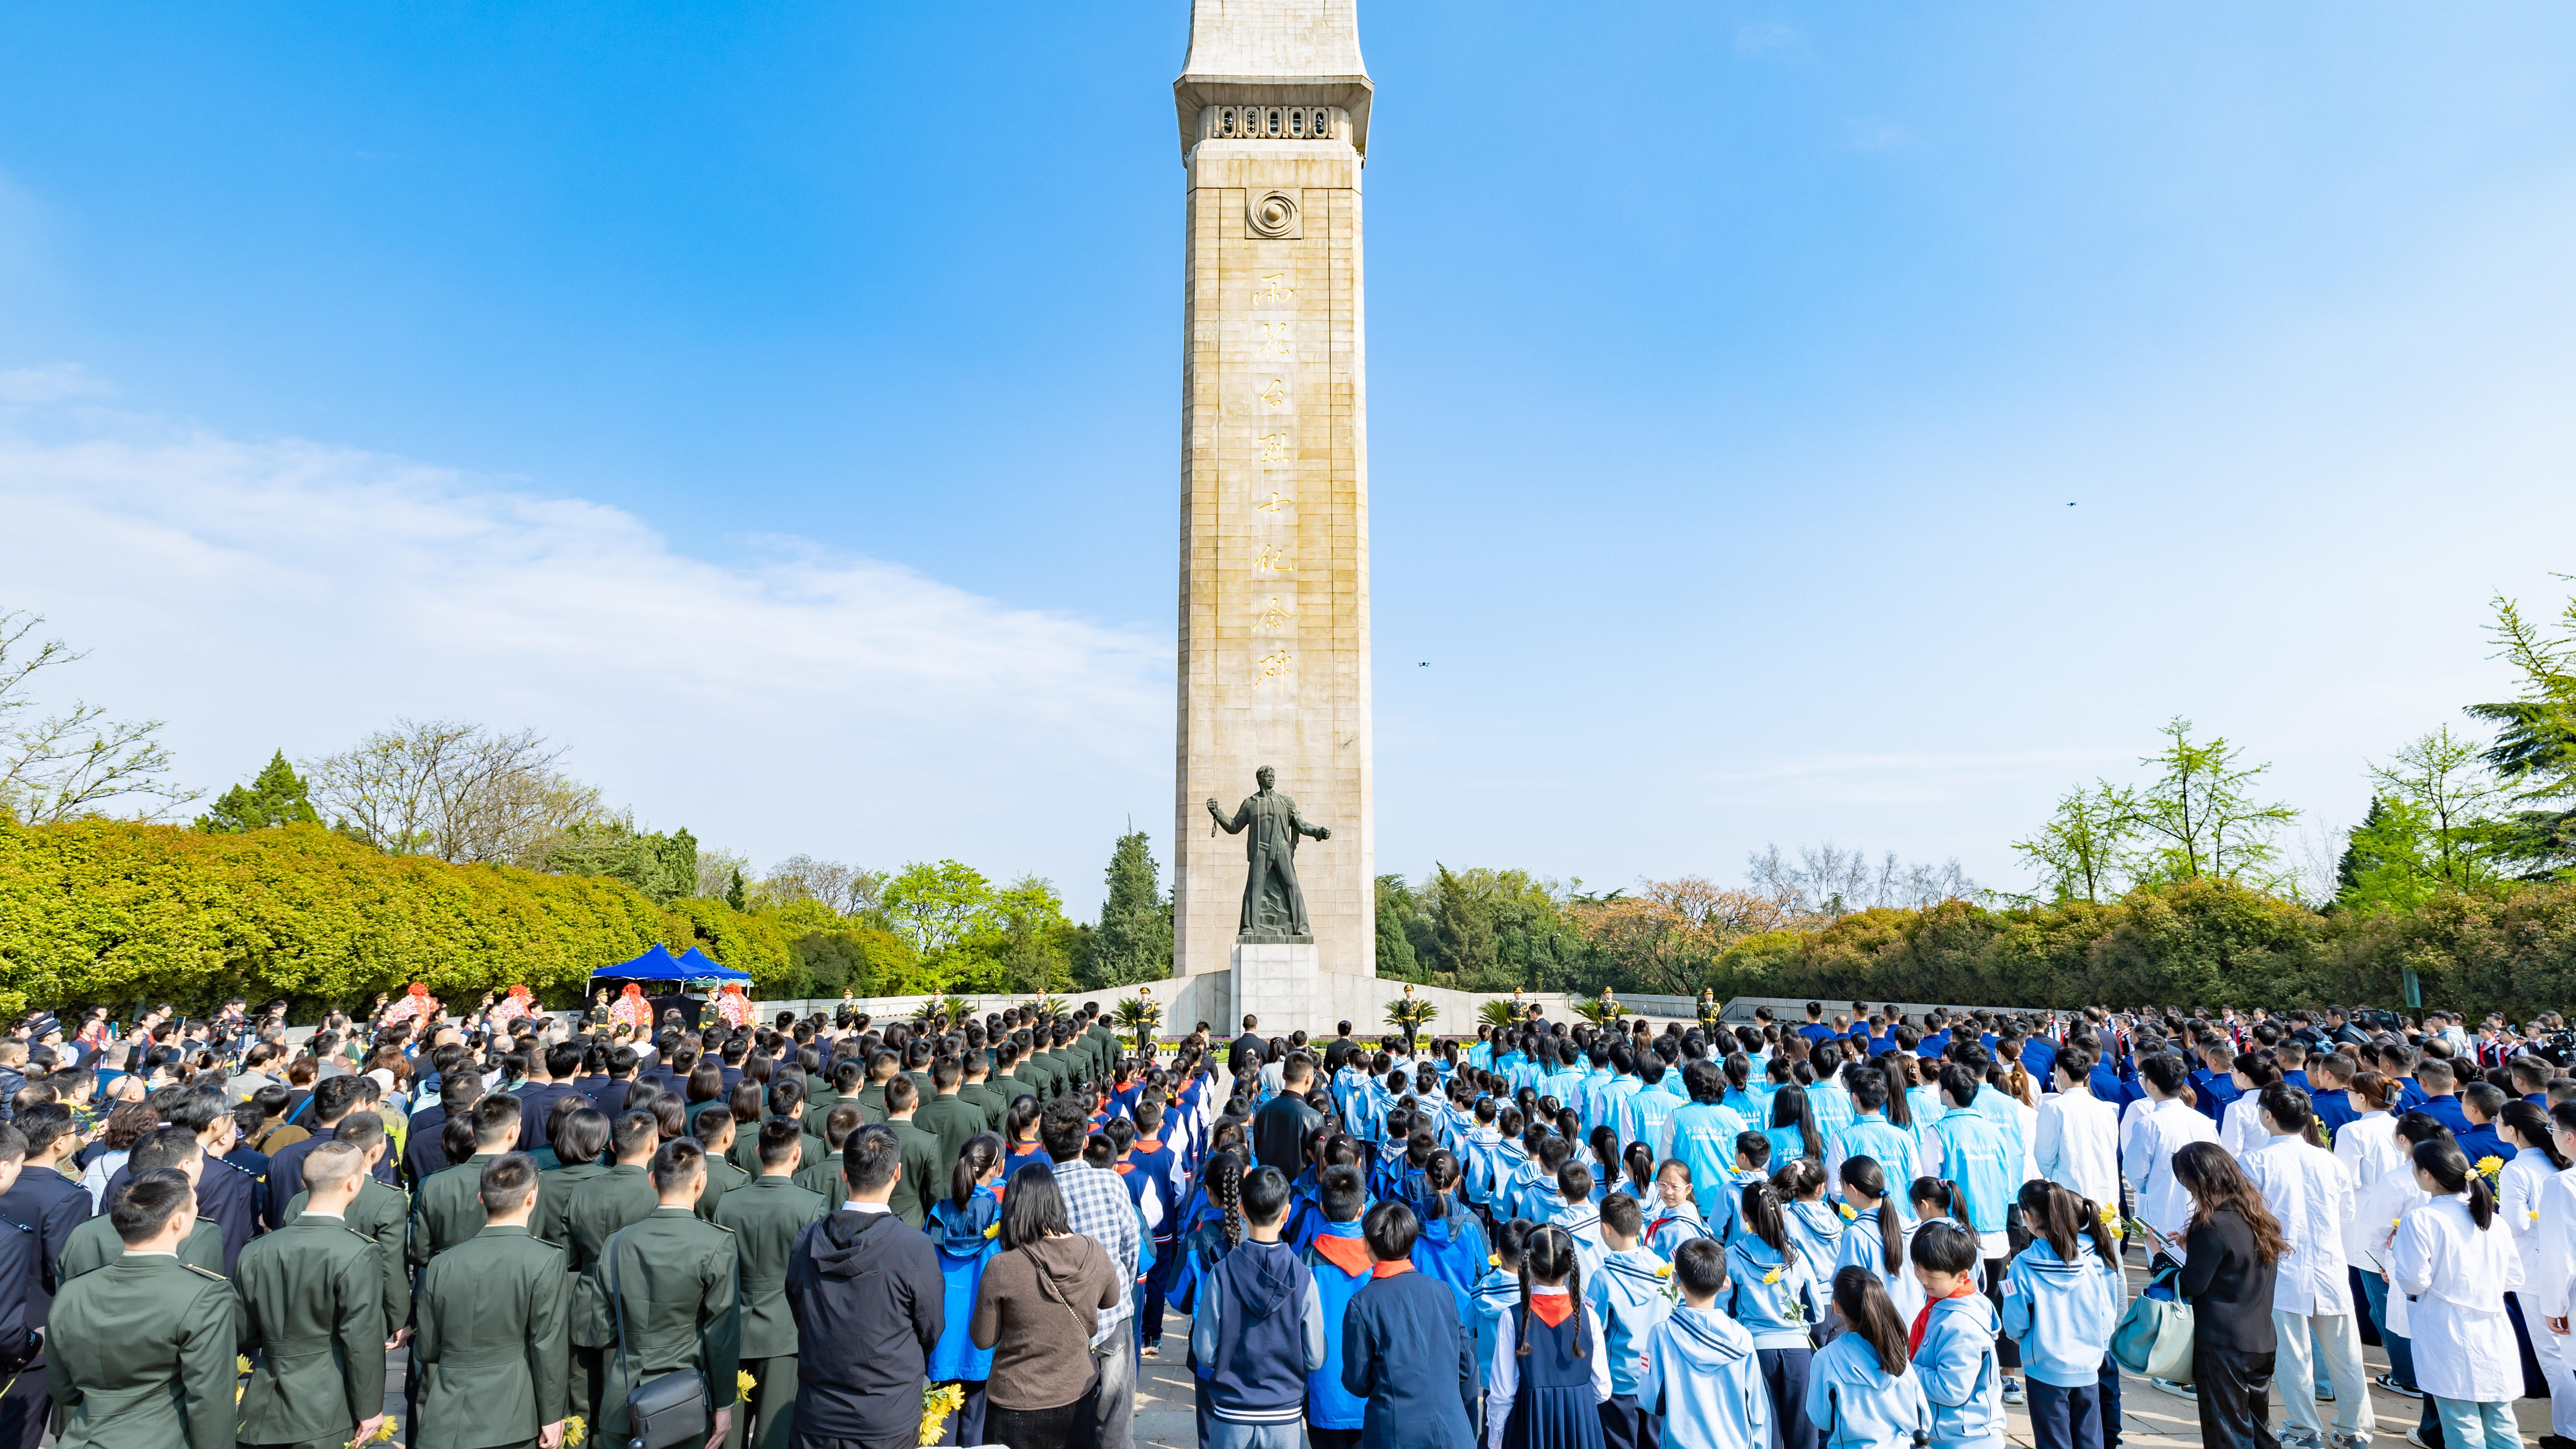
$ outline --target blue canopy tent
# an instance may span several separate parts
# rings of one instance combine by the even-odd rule
[[[680,981],[712,979],[722,981],[748,983],[753,979],[748,973],[721,966],[693,945],[686,953],[675,957],[658,943],[630,961],[596,969],[591,975],[592,980]]]

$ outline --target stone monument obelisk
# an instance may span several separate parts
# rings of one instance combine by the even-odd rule
[[[1360,189],[1372,90],[1357,43],[1355,0],[1193,0],[1188,59],[1174,89],[1186,178],[1180,639],[1175,858],[1176,965],[1186,1009],[1214,1021],[1252,1011],[1327,1013],[1373,994],[1374,932],[1365,378]],[[1204,800],[1237,800],[1265,765],[1310,818],[1330,824],[1332,840],[1308,845],[1296,863],[1312,944],[1261,933],[1241,944],[1247,848],[1201,819]]]

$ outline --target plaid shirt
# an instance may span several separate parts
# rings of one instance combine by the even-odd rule
[[[1065,1205],[1069,1226],[1074,1233],[1092,1238],[1102,1246],[1123,1283],[1132,1285],[1137,1280],[1141,1235],[1138,1211],[1122,1177],[1113,1171],[1094,1168],[1077,1158],[1053,1165],[1056,1183]],[[1095,1344],[1130,1317],[1133,1309],[1133,1293],[1121,1293],[1115,1306],[1101,1313]]]

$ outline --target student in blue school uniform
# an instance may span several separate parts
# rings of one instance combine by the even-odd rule
[[[1828,1285],[1839,1263],[1840,1242],[1847,1225],[1841,1211],[1824,1199],[1826,1180],[1822,1166],[1815,1158],[1799,1157],[1780,1165],[1770,1179],[1784,1206],[1784,1215],[1793,1243],[1814,1283]]]
[[[1589,1200],[1576,1197],[1592,1181],[1589,1167],[1577,1160],[1570,1159],[1558,1169],[1556,1200],[1570,1205],[1559,1210],[1551,1222],[1572,1236],[1587,1275],[1598,1273],[1606,1247],[1601,1235],[1601,1208]]]
[[[1893,1304],[1897,1296],[1895,1284],[1912,1282],[1905,1256],[1906,1247],[1903,1216],[1889,1197],[1889,1187],[1881,1164],[1866,1155],[1845,1158],[1841,1167],[1842,1196],[1854,1215],[1846,1225],[1837,1246],[1834,1271],[1857,1266],[1873,1273]]]
[[[1649,1334],[1638,1390],[1640,1405],[1658,1421],[1662,1449],[1770,1449],[1771,1405],[1751,1332],[1720,1310],[1718,1299],[1726,1284],[1726,1255],[1715,1241],[1703,1238],[1682,1243],[1672,1264],[1682,1300]]]
[[[1515,1218],[1497,1225],[1489,1267],[1469,1290],[1468,1299],[1480,1396],[1493,1358],[1498,1324],[1502,1316],[1514,1310],[1520,1302],[1520,1274],[1525,1240],[1537,1225]],[[1484,1422],[1480,1407],[1477,1420]]]
[[[1200,1439],[1211,1449],[1294,1442],[1312,1374],[1325,1359],[1330,1331],[1310,1272],[1279,1238],[1287,1207],[1286,1179],[1274,1168],[1262,1167],[1243,1178],[1239,1217],[1230,1211],[1226,1228],[1243,1234],[1200,1282],[1192,1320],[1190,1361],[1196,1388]]]
[[[1462,1171],[1454,1154],[1444,1150],[1432,1154],[1423,1171],[1427,1197],[1417,1210],[1411,1261],[1419,1271],[1459,1290],[1462,1295],[1473,1289],[1488,1267],[1487,1240],[1481,1225],[1458,1197]]]
[[[1832,1303],[1845,1329],[1811,1362],[1804,1408],[1816,1431],[1819,1449],[1882,1449],[1913,1444],[1917,1433],[1930,1433],[1930,1409],[1917,1376],[1911,1371],[1907,1329],[1885,1291],[1881,1277],[1873,1267],[1851,1266],[1840,1269],[1833,1279]]]
[[[1569,1195],[1560,1191],[1561,1170],[1573,1159],[1573,1144],[1566,1138],[1551,1132],[1536,1141],[1532,1154],[1535,1170],[1531,1180],[1516,1203],[1516,1215],[1538,1222],[1550,1222],[1563,1215],[1576,1204],[1588,1199],[1588,1190]],[[1585,1171],[1585,1182],[1589,1181],[1588,1167]]]
[[[948,1194],[932,1204],[926,1225],[942,1277],[947,1327],[930,1354],[927,1370],[929,1383],[958,1382],[965,1396],[956,1419],[961,1444],[981,1441],[993,1350],[975,1348],[967,1331],[983,1273],[998,1244],[1000,1201],[995,1189],[1002,1176],[1002,1142],[996,1135],[981,1134],[968,1141],[953,1166]]]
[[[1752,1333],[1782,1449],[1814,1449],[1814,1428],[1805,1411],[1805,1388],[1813,1351],[1811,1328],[1821,1317],[1819,1293],[1790,1237],[1779,1195],[1768,1180],[1756,1180],[1742,1188],[1739,1229],[1727,1246],[1728,1291],[1725,1310]]]
[[[1856,1115],[1853,1121],[1829,1140],[1824,1162],[1828,1173],[1839,1177],[1839,1165],[1853,1156],[1867,1156],[1877,1161],[1888,1182],[1908,1183],[1917,1173],[1920,1145],[1909,1114],[1900,1122],[1891,1113],[1891,1104],[1900,1113],[1907,1105],[1901,1096],[1892,1096],[1887,1073],[1877,1066],[1865,1064],[1848,1072]]]
[[[2101,1373],[2125,1300],[2117,1245],[2094,1202],[2044,1178],[2024,1184],[2018,1199],[2025,1227],[2035,1235],[2033,1242],[2013,1259],[2006,1276],[2001,1317],[2003,1332],[2019,1342],[2036,1449],[2102,1449]]]
[[[1673,1261],[1681,1244],[1696,1239],[1714,1240],[1714,1235],[1697,1208],[1690,1166],[1678,1159],[1667,1159],[1657,1168],[1652,1197],[1646,1200],[1648,1215],[1646,1229],[1648,1245],[1668,1261]]]
[[[1643,1244],[1643,1214],[1635,1199],[1620,1194],[1600,1207],[1600,1234],[1605,1249],[1596,1272],[1587,1278],[1586,1302],[1602,1322],[1613,1396],[1600,1405],[1605,1449],[1657,1449],[1656,1425],[1640,1404],[1639,1379],[1647,1338],[1672,1308],[1665,1289],[1672,1267]]]
[[[1743,1189],[1756,1182],[1767,1182],[1766,1165],[1771,1161],[1771,1143],[1763,1133],[1748,1130],[1738,1135],[1735,1145],[1734,1168],[1721,1178],[1713,1209],[1708,1212],[1708,1224],[1713,1235],[1723,1244],[1730,1245],[1742,1230],[1740,1209]]]
[[[1406,1204],[1388,1201],[1374,1206],[1363,1219],[1362,1234],[1374,1264],[1372,1276],[1348,1305],[1343,1321],[1342,1387],[1366,1403],[1359,1449],[1475,1449],[1473,1414],[1480,1388],[1463,1293],[1416,1268],[1418,1217]]]
[[[1604,1327],[1583,1299],[1583,1274],[1573,1239],[1560,1228],[1544,1225],[1534,1228],[1524,1242],[1517,1305],[1499,1320],[1484,1399],[1489,1444],[1493,1441],[1492,1426],[1500,1425],[1500,1449],[1605,1449],[1600,1405],[1612,1396]]]
[[[2005,1439],[2001,1370],[1996,1351],[1997,1311],[1977,1285],[1975,1274],[1980,1265],[1978,1238],[1966,1229],[1946,1220],[1924,1222],[1916,1231],[1908,1253],[1927,1300],[1909,1331],[1913,1365],[1931,1409],[1930,1449],[2002,1449]]]
[[[1345,1389],[1342,1376],[1344,1337],[1339,1330],[1350,1302],[1369,1281],[1375,1264],[1363,1239],[1361,1218],[1368,1202],[1359,1168],[1337,1164],[1322,1173],[1323,1225],[1304,1250],[1303,1260],[1312,1275],[1325,1320],[1334,1330],[1328,1334],[1327,1361],[1309,1374],[1305,1409],[1310,1443],[1317,1449],[1355,1449],[1365,1422],[1365,1401]]]
[[[1158,1358],[1166,1298],[1179,1255],[1181,1182],[1178,1155],[1161,1134],[1165,1119],[1165,1104],[1149,1094],[1134,1107],[1135,1138],[1116,1168],[1125,1178],[1145,1223],[1155,1265],[1142,1287],[1139,1323],[1143,1355]]]

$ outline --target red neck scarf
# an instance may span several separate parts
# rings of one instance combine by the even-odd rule
[[[1975,1296],[1979,1293],[1971,1281],[1963,1281],[1957,1289],[1942,1299],[1928,1301],[1913,1322],[1909,1334],[1909,1352],[1919,1352],[1927,1330],[1930,1316],[1939,1303],[1951,1299]]]

